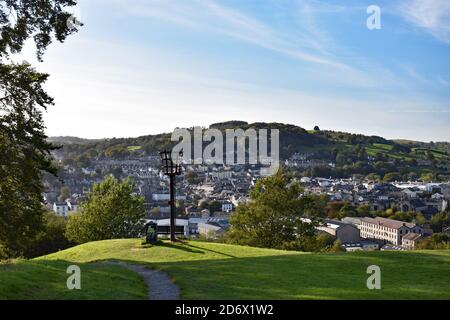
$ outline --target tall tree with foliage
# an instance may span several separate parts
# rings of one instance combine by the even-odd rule
[[[228,241],[232,243],[260,247],[298,250],[307,250],[310,241],[314,241],[315,227],[315,223],[308,223],[302,220],[304,213],[310,211],[311,201],[310,197],[301,197],[303,191],[300,185],[288,174],[281,170],[277,174],[261,179],[257,182],[255,187],[250,193],[250,197],[249,202],[238,206],[236,211],[232,216],[230,220],[231,227],[227,235]]]
[[[79,212],[70,216],[68,221],[66,234],[69,240],[78,243],[83,243],[91,241],[137,237],[143,229],[141,221],[146,216],[146,210],[144,204],[144,198],[133,194],[133,184],[131,180],[127,179],[122,182],[109,175],[101,184],[94,184],[93,190],[88,196],[87,200],[81,203]]]
[[[43,227],[43,219],[42,194],[44,190],[40,180],[42,172],[55,173],[50,154],[54,147],[46,141],[45,128],[41,114],[53,103],[53,99],[44,91],[43,86],[48,78],[48,74],[38,73],[28,62],[16,63],[12,62],[12,56],[21,52],[24,44],[29,38],[33,39],[36,46],[38,60],[42,61],[45,50],[54,39],[63,43],[67,36],[76,31],[67,22],[71,14],[66,11],[66,7],[76,5],[76,0],[1,0],[0,5],[0,178],[0,256],[7,257],[24,255],[31,243]]]

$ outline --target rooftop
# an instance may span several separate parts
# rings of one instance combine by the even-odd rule
[[[378,225],[393,229],[398,229],[404,226],[409,227],[407,228],[412,228],[416,226],[416,225],[417,224],[400,221],[384,218],[380,217],[372,218],[367,217],[361,220],[365,222]]]

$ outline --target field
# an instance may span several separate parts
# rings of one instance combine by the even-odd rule
[[[67,261],[59,261],[33,260],[31,261],[20,260],[12,262],[0,264],[0,299],[31,299],[35,300],[48,299],[52,300],[59,299],[147,299],[145,282],[137,274],[117,266],[113,266],[98,264],[76,264],[82,269],[81,286],[81,290],[68,290],[66,284],[67,278],[71,275],[66,273],[67,267],[73,264]]]
[[[182,298],[187,299],[450,299],[450,251],[372,252],[350,253],[316,254],[254,248],[221,244],[190,241],[183,244],[173,244],[166,242],[153,246],[142,246],[139,239],[112,240],[89,243],[30,261],[21,261],[16,265],[4,266],[0,276],[0,298],[38,298],[47,297],[83,299],[95,297],[98,292],[103,294],[98,298],[108,298],[108,291],[111,298],[142,298],[145,294],[145,286],[135,275],[124,269],[105,265],[98,262],[104,260],[120,260],[166,271],[180,288]],[[65,267],[71,264],[81,264],[83,289],[77,295],[71,295],[65,287]],[[378,265],[381,269],[382,290],[368,290],[366,286],[367,275],[366,270],[369,265]],[[23,282],[15,282],[20,273],[30,278]],[[48,276],[40,275],[44,271]],[[59,295],[56,291],[66,293]]]

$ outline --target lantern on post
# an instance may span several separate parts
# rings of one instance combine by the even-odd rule
[[[180,152],[176,155],[175,162],[172,158],[172,152],[165,150],[159,153],[162,161],[163,171],[165,175],[169,176],[170,194],[170,198],[169,202],[170,208],[170,241],[176,241],[175,235],[176,221],[175,193],[175,177],[181,174],[182,170],[181,161],[183,154],[184,153]]]

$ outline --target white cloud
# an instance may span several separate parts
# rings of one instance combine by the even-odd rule
[[[431,34],[437,39],[445,43],[450,44],[450,0],[411,0],[406,3],[403,3],[400,7],[401,13],[406,20],[425,30]]]
[[[289,37],[281,32],[242,12],[220,4],[212,0],[199,0],[191,1],[188,6],[184,1],[173,0],[169,1],[153,1],[149,3],[148,1],[137,0],[132,2],[120,0],[114,1],[132,14],[154,18],[199,30],[223,35],[253,44],[257,46],[278,52],[299,60],[341,68],[347,68],[349,67],[326,56],[319,50],[312,50],[308,44],[316,40],[310,36],[318,35],[316,33],[312,35],[305,33],[303,38],[308,40],[306,45],[302,45],[298,41],[294,45]]]

